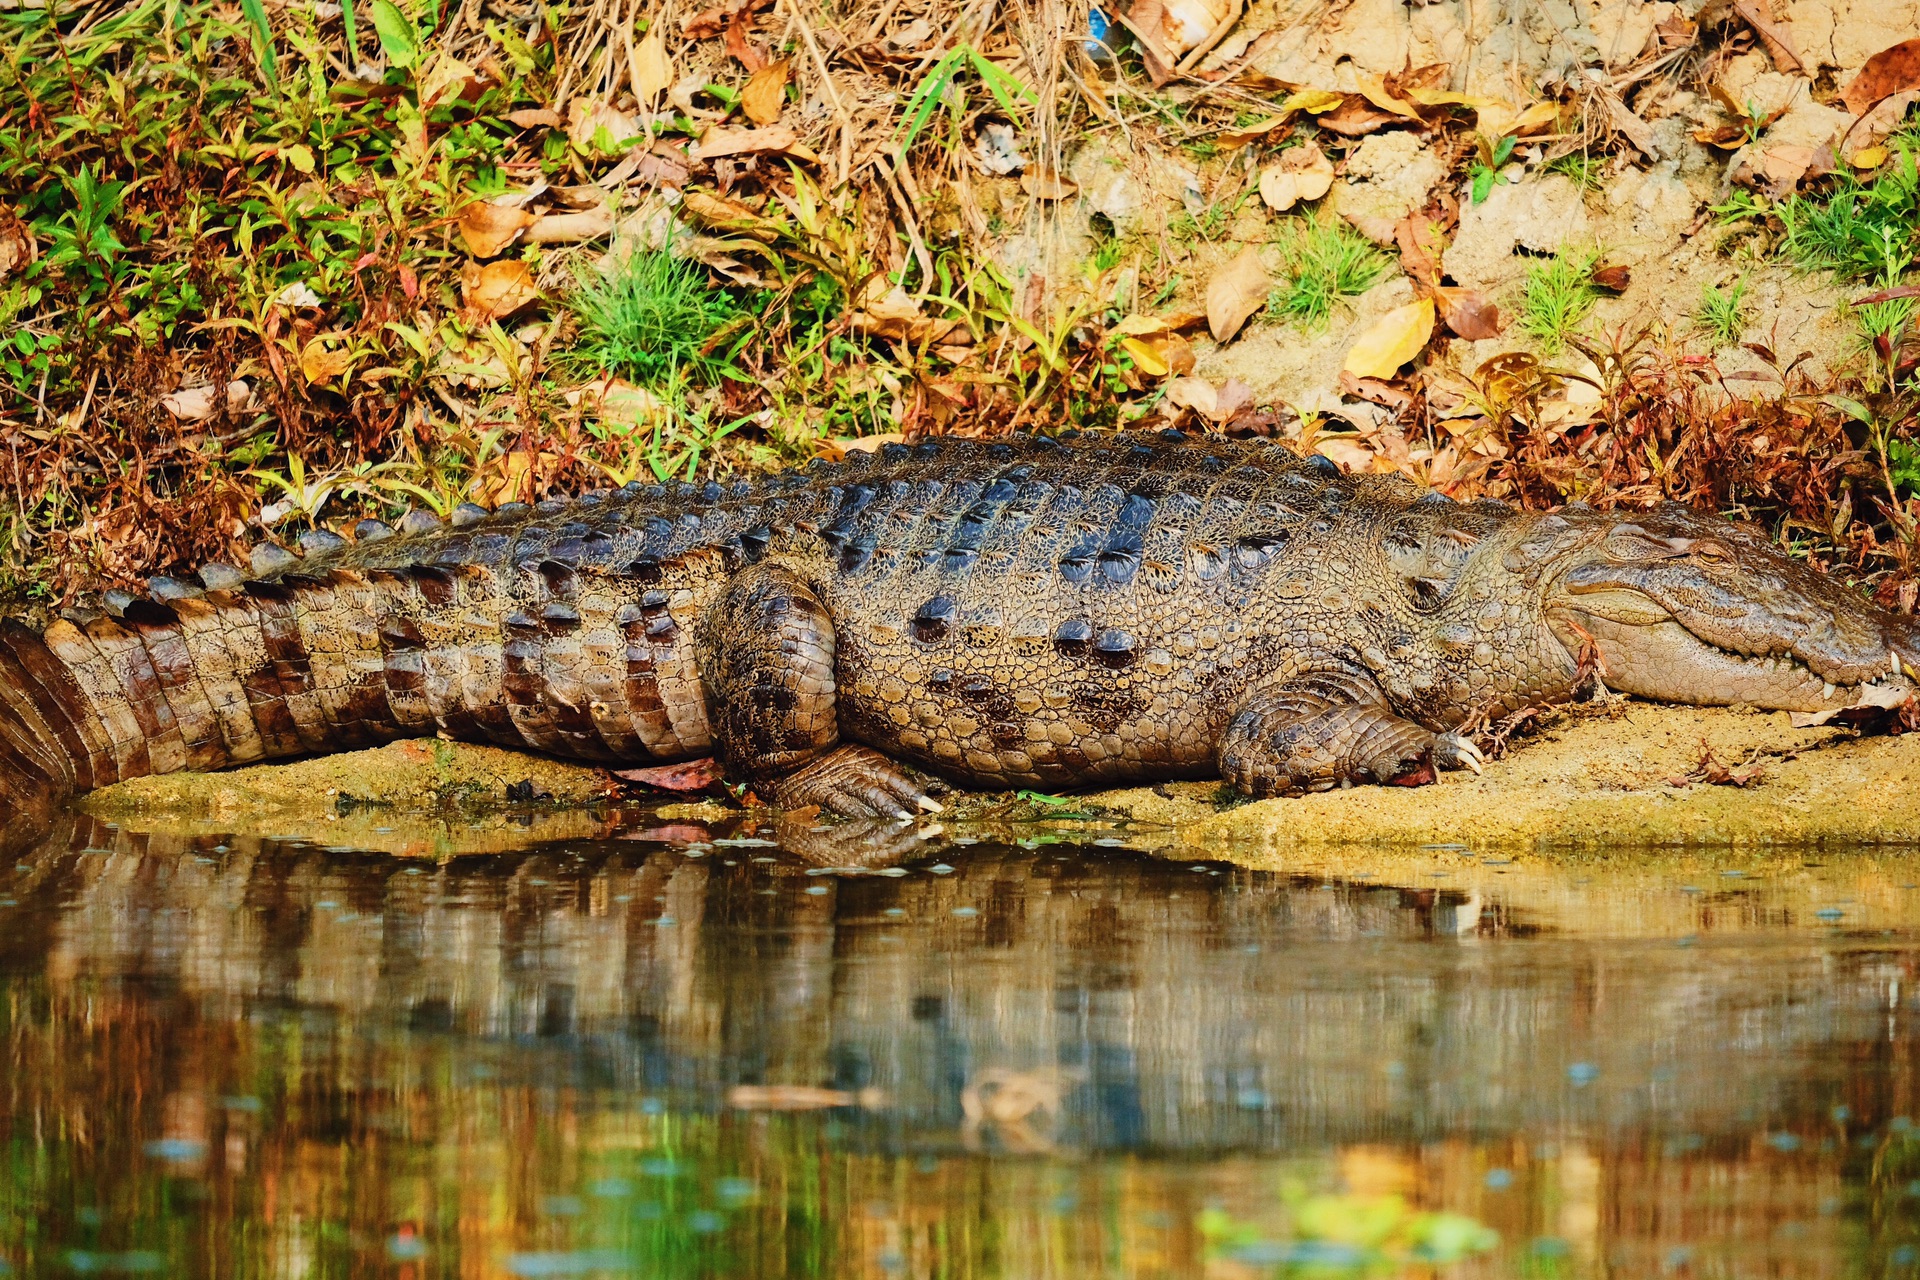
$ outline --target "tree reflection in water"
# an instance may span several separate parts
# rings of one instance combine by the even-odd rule
[[[1708,868],[1515,867],[1466,857],[1448,878],[1283,875],[1067,843],[946,845],[905,865],[826,870],[785,831],[677,821],[439,864],[257,839],[129,835],[85,820],[0,878],[0,960],[7,1060],[0,1086],[0,1256],[18,1272],[159,1271],[174,1275],[1197,1276],[1400,1273],[1416,1257],[1459,1244],[1451,1275],[1911,1275],[1920,1184],[1912,994],[1919,895],[1899,855],[1823,854],[1819,865],[1735,879]]]

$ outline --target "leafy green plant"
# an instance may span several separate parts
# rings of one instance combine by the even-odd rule
[[[1744,300],[1748,285],[1747,277],[1743,276],[1726,289],[1703,285],[1700,302],[1695,314],[1697,326],[1712,338],[1716,348],[1732,345],[1738,341],[1745,325],[1747,308]]]
[[[1392,259],[1338,218],[1323,220],[1314,212],[1300,219],[1291,236],[1283,236],[1277,243],[1287,281],[1270,294],[1265,315],[1272,320],[1291,320],[1309,328],[1325,324],[1338,297],[1359,295],[1377,283],[1392,265]]]
[[[1545,352],[1557,352],[1593,309],[1599,295],[1592,282],[1593,269],[1601,254],[1598,249],[1563,248],[1557,255],[1529,265],[1523,287],[1517,318],[1518,329],[1536,340]]]
[[[718,348],[726,340],[722,330],[732,328],[743,337],[747,317],[729,293],[715,288],[699,265],[673,255],[670,249],[634,249],[606,270],[583,270],[567,301],[582,330],[575,354],[585,362],[648,387],[663,387],[682,375],[699,382],[711,382],[729,373],[732,367]]]
[[[1515,148],[1516,140],[1514,136],[1508,135],[1490,143],[1484,136],[1477,137],[1477,158],[1470,171],[1471,198],[1474,204],[1483,203],[1489,195],[1500,168],[1508,162]]]
[[[995,63],[970,44],[962,43],[950,50],[933,65],[911,93],[903,114],[898,152],[901,156],[910,150],[937,110],[945,104],[955,136],[968,111],[961,78],[970,68],[1002,112],[1014,117],[1021,113],[1022,104],[1036,103],[1038,97],[1030,87]]]

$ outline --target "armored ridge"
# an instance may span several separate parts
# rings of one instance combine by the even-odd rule
[[[104,613],[72,616],[38,636],[15,623],[0,638],[0,793],[20,808],[127,777],[350,749],[434,733],[602,762],[662,762],[714,754],[769,799],[856,814],[899,814],[931,803],[903,759],[965,784],[1061,786],[1218,773],[1255,794],[1366,781],[1428,781],[1436,768],[1478,767],[1477,752],[1453,731],[1469,719],[1569,695],[1584,678],[1581,655],[1621,688],[1659,698],[1824,710],[1900,696],[1917,655],[1912,620],[1889,617],[1726,522],[1677,508],[1631,517],[1576,510],[1541,517],[1493,503],[1456,504],[1395,477],[1355,477],[1272,444],[1195,439],[1171,433],[987,442],[935,440],[729,486],[637,486],[541,504],[360,525],[352,542],[324,531],[256,551],[250,573],[209,565],[200,586],[155,579],[148,599],[109,592]]]

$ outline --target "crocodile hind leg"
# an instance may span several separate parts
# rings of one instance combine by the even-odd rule
[[[1354,781],[1413,785],[1433,781],[1435,768],[1480,770],[1483,758],[1472,743],[1451,733],[1437,734],[1395,713],[1369,679],[1348,672],[1323,672],[1301,676],[1277,688],[1258,692],[1232,717],[1218,751],[1222,777],[1242,790],[1256,796],[1327,789]]]
[[[836,707],[834,630],[828,612],[805,581],[784,566],[764,562],[742,570],[701,619],[700,669],[707,689],[714,739],[728,776],[751,783],[759,794],[784,808],[816,805],[846,817],[908,817],[916,808],[939,809],[902,767],[870,748],[840,743]]]

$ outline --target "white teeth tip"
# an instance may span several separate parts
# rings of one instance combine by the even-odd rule
[[[936,814],[944,812],[944,806],[929,796],[920,795],[914,798],[916,805],[927,813]]]
[[[1832,682],[1825,682],[1823,689],[1823,698],[1830,699],[1835,695],[1836,687]]]

